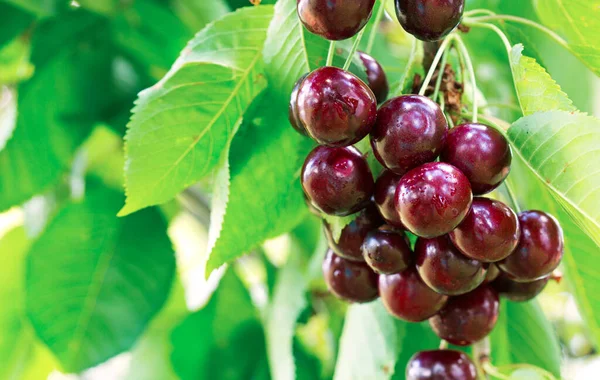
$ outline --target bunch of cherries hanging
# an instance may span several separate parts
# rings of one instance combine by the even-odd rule
[[[299,79],[292,92],[289,113],[291,125],[299,132],[321,144],[309,153],[302,169],[301,182],[309,205],[315,212],[338,216],[357,215],[334,239],[331,226],[323,222],[330,246],[323,264],[324,278],[331,292],[345,301],[363,303],[380,298],[390,314],[405,321],[418,322],[428,319],[433,330],[441,339],[458,346],[469,345],[486,337],[494,327],[499,313],[499,294],[513,301],[526,301],[541,293],[563,256],[563,235],[557,219],[542,211],[524,211],[518,215],[503,202],[482,196],[497,188],[508,177],[512,157],[510,145],[502,133],[485,124],[465,123],[449,129],[445,114],[437,103],[425,96],[405,95],[385,101],[378,109],[377,104],[387,99],[388,82],[380,64],[366,53],[358,52],[367,73],[368,85],[350,72],[331,66],[318,68]],[[331,40],[347,39],[359,32],[370,19],[375,0],[297,0],[298,16],[309,31]],[[420,40],[438,41],[456,28],[463,14],[464,0],[395,0],[397,17],[404,29]],[[407,379],[475,379],[477,375],[472,361],[460,351],[436,350],[417,353],[407,365]],[[385,169],[375,181],[364,154],[353,145],[368,135],[374,156]],[[419,237],[412,248],[406,231]]]

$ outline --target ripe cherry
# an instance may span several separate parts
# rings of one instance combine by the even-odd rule
[[[425,41],[435,41],[440,39],[449,34],[460,22],[464,9],[465,0],[395,0],[396,13],[400,23],[405,30],[419,39]]]
[[[449,234],[455,246],[466,256],[484,262],[495,262],[503,259],[510,255],[517,246],[520,235],[520,230],[517,216],[514,211],[502,202],[485,198],[474,198],[470,211],[458,227]]]
[[[433,330],[440,338],[445,340],[454,345],[463,346],[469,345],[484,338],[491,332],[497,321],[499,310],[499,301],[497,292],[487,284],[476,289],[469,293],[450,298],[442,310],[429,321]]]
[[[549,276],[530,282],[515,282],[505,275],[500,275],[491,285],[500,295],[514,302],[522,302],[530,300],[534,298],[541,293],[547,284],[551,276]]]
[[[495,129],[482,124],[471,123],[457,126],[448,133],[445,146],[441,153],[440,159],[455,166],[463,172],[470,181],[474,195],[480,195],[490,192],[499,186],[509,174],[512,157],[510,146],[506,138]]]
[[[443,350],[422,351],[415,354],[409,361],[406,370],[406,380],[477,380],[477,371],[476,367],[469,357],[465,353],[458,351],[445,349]]]
[[[374,200],[380,213],[387,223],[398,228],[405,228],[400,219],[400,215],[395,206],[394,200],[397,187],[401,176],[389,170],[384,170],[380,175],[375,183]]]
[[[298,118],[297,101],[299,88],[302,82],[308,74],[304,74],[303,76],[299,78],[297,82],[296,82],[292,91],[290,101],[288,113],[288,117],[291,125],[296,131],[303,135],[308,135],[306,130]]]
[[[541,211],[526,211],[521,213],[518,217],[521,229],[521,236],[517,247],[512,254],[502,261],[498,263],[499,268],[515,281],[520,282],[530,282],[548,276],[559,264],[563,255],[563,232],[557,220],[552,216]]]
[[[384,223],[376,208],[371,202],[366,208],[361,211],[353,221],[343,228],[337,242],[335,240],[328,222],[324,222],[324,228],[325,234],[328,240],[329,246],[337,255],[349,260],[356,261],[364,261],[362,250],[362,246],[366,236],[371,231],[375,230]]]
[[[481,262],[467,257],[463,255],[453,246],[446,234],[445,235],[440,237],[430,239],[422,238],[418,239],[415,246],[416,266],[421,277],[426,284],[438,293],[449,295],[459,295],[469,292],[477,287],[484,281],[486,274],[486,268]]]
[[[302,168],[301,179],[303,190],[313,205],[325,213],[335,215],[349,215],[366,207],[370,201],[374,186],[373,177],[366,161],[360,152],[355,147],[334,148],[319,146],[309,153]]]
[[[400,179],[395,196],[395,205],[400,214],[400,218],[404,226],[415,235],[422,237],[437,237],[448,233],[458,226],[467,214],[471,205],[472,199],[471,187],[467,178],[458,169],[451,165],[439,162],[431,162],[410,171]]]
[[[498,278],[501,273],[497,266],[494,264],[490,264],[486,273],[486,276],[483,282],[483,284],[488,284],[492,282],[497,278]]]
[[[412,322],[418,322],[423,321],[431,317],[439,311],[447,301],[448,297],[437,293],[428,287],[419,276],[415,268],[410,268],[402,272],[389,275],[380,275],[379,280],[379,290],[382,301],[389,313],[400,319]]]
[[[389,86],[387,77],[381,65],[371,56],[363,52],[359,51],[358,54],[365,67],[368,80],[368,85],[373,92],[376,98],[378,103],[385,101],[389,92]]]
[[[375,0],[297,0],[297,9],[300,20],[309,31],[330,40],[341,40],[349,38],[353,36],[361,30],[366,24],[371,16]]]
[[[375,96],[369,87],[357,77],[348,72],[336,67],[322,67],[310,73],[302,82],[298,90],[297,103],[297,111],[298,119],[311,137],[320,144],[330,146],[347,146],[362,140],[371,130],[377,116],[377,104]]]
[[[377,276],[365,263],[354,262],[342,258],[334,254],[330,249],[327,253],[322,267],[325,281],[330,291],[338,297],[351,302],[362,303],[372,301],[378,297]]]
[[[380,274],[389,274],[398,273],[408,268],[413,263],[413,255],[404,233],[383,228],[369,232],[363,242],[362,249],[364,258],[368,265],[376,272]]]
[[[377,114],[377,120],[371,134],[371,143],[375,156],[383,166],[401,175],[408,170],[436,159],[442,149],[448,129],[448,124],[440,107],[427,97],[416,95],[405,95],[388,100],[382,105]]]

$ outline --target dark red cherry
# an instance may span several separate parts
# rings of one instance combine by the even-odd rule
[[[514,302],[522,302],[530,300],[534,298],[541,293],[547,284],[551,276],[549,276],[530,282],[515,282],[505,275],[500,275],[491,285],[500,295]]]
[[[470,123],[460,125],[450,130],[447,137],[445,146],[441,153],[440,160],[452,164],[461,170],[470,180],[474,195],[480,195],[490,192],[499,186],[509,174],[512,157],[510,146],[506,138],[494,128],[481,124]]]
[[[559,264],[563,255],[563,232],[558,222],[553,216],[541,211],[523,211],[518,217],[521,230],[521,236],[517,247],[512,254],[502,261],[498,262],[499,269],[508,274],[510,278],[518,282],[530,282],[549,275]]]
[[[291,94],[289,107],[288,112],[288,116],[290,123],[294,129],[298,132],[303,135],[308,135],[306,130],[298,118],[297,101],[299,88],[301,83],[305,79],[308,73],[301,76],[295,84]]]
[[[410,171],[400,179],[395,196],[395,205],[400,214],[401,221],[408,230],[420,237],[437,237],[448,233],[458,226],[467,214],[471,205],[472,199],[471,187],[467,178],[458,169],[451,165],[439,162],[431,162]]]
[[[354,261],[364,261],[362,250],[363,243],[368,233],[376,229],[384,223],[376,208],[371,202],[367,207],[360,212],[354,220],[342,229],[340,236],[337,242],[335,240],[328,222],[324,221],[324,228],[325,234],[328,240],[329,246],[336,254],[346,259]]]
[[[324,278],[329,290],[338,297],[351,302],[362,303],[372,301],[378,297],[378,276],[364,263],[355,262],[344,259],[334,254],[330,249],[326,255],[323,265],[323,270]]]
[[[405,30],[417,38],[424,41],[436,41],[441,39],[457,27],[460,22],[464,9],[465,0],[395,0],[396,13],[400,23]]]
[[[334,148],[319,146],[309,153],[302,168],[301,179],[303,190],[313,205],[325,213],[335,215],[349,215],[362,209],[368,205],[373,192],[374,184],[373,177],[366,161],[358,149],[352,147]]]
[[[389,86],[387,77],[381,65],[371,56],[363,52],[359,51],[358,54],[365,67],[368,80],[368,85],[373,92],[376,98],[378,103],[385,101],[389,92]]]
[[[501,272],[495,264],[490,264],[486,273],[486,276],[483,282],[483,284],[487,284],[493,282],[499,276]]]
[[[428,287],[419,276],[415,268],[410,268],[402,272],[389,275],[380,275],[379,280],[379,290],[382,301],[389,313],[400,319],[412,322],[418,322],[423,321],[431,317],[439,311],[447,301],[448,297],[437,293]]]
[[[440,107],[427,97],[416,95],[406,95],[388,100],[382,105],[377,114],[377,120],[371,132],[371,143],[375,156],[383,166],[401,175],[408,170],[436,159],[442,149],[448,129],[447,121]]]
[[[403,229],[404,227],[400,219],[400,215],[395,205],[394,200],[397,187],[401,176],[389,170],[384,170],[380,175],[375,183],[374,200],[380,213],[388,224],[395,227]]]
[[[364,258],[368,265],[376,272],[382,274],[391,274],[400,272],[407,269],[413,263],[413,255],[404,233],[385,229],[379,229],[370,232],[366,237],[363,243],[362,248]]]
[[[341,40],[349,38],[358,33],[366,24],[371,16],[375,0],[297,0],[297,9],[300,20],[309,31],[330,40]]]
[[[422,351],[415,354],[409,361],[406,370],[406,380],[477,380],[477,371],[476,367],[469,357],[464,353],[459,351],[447,349],[443,350]]]
[[[476,289],[469,293],[450,298],[442,310],[436,315],[429,320],[431,326],[433,330],[440,338],[445,340],[454,345],[463,346],[469,345],[484,338],[491,332],[497,321],[499,310],[499,301],[497,292],[487,284]]]
[[[348,146],[361,140],[371,131],[377,116],[377,105],[375,96],[369,87],[357,77],[348,72],[336,67],[322,67],[310,73],[300,85],[297,100],[297,111],[298,119],[311,137],[320,144],[330,146]]]
[[[487,268],[480,262],[462,255],[452,244],[447,235],[431,239],[421,238],[418,239],[415,246],[415,253],[417,270],[425,283],[434,290],[439,293],[449,295],[460,295],[471,291],[481,284],[485,278]]]
[[[470,211],[458,227],[449,234],[453,243],[465,256],[484,262],[495,262],[504,259],[513,252],[519,242],[520,230],[516,213],[502,202],[485,198],[477,198],[473,200]]]

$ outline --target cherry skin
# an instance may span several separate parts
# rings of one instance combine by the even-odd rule
[[[344,259],[336,255],[330,250],[328,250],[322,267],[325,281],[330,291],[339,298],[352,302],[361,303],[372,301],[378,297],[378,276],[365,263],[354,262]]]
[[[396,15],[400,23],[405,30],[417,38],[424,41],[436,41],[441,39],[457,27],[461,19],[464,9],[465,0],[395,0]]]
[[[431,328],[440,338],[445,340],[454,345],[463,346],[469,345],[484,338],[491,332],[497,321],[499,310],[499,300],[497,292],[488,285],[484,285],[466,294],[450,298],[442,310],[436,315],[429,320]]]
[[[375,0],[338,0],[334,1],[326,0],[297,0],[297,9],[300,20],[309,31],[330,40],[343,40],[351,37],[358,33],[366,24],[371,16]]]
[[[430,238],[447,234],[460,224],[469,211],[472,201],[472,195],[469,181],[458,169],[451,165],[439,162],[431,162],[410,171],[402,177],[398,184],[395,196],[395,206],[399,212],[401,221],[406,228],[417,236]]]
[[[557,220],[552,216],[544,212],[535,210],[522,212],[518,217],[521,229],[521,236],[517,247],[510,256],[498,263],[500,270],[509,275],[510,278],[518,282],[529,282],[540,279],[551,274],[551,273],[559,264],[563,255],[563,232]]]
[[[483,284],[488,284],[492,282],[497,278],[498,278],[501,273],[497,266],[494,264],[490,264],[486,273],[486,276],[483,282]]]
[[[374,200],[380,213],[386,222],[387,223],[392,226],[403,229],[404,227],[400,219],[400,215],[395,206],[394,200],[397,186],[401,176],[389,170],[384,170],[380,175],[375,183],[374,196]]]
[[[419,276],[415,268],[410,268],[402,272],[389,275],[379,275],[379,290],[382,301],[389,313],[398,318],[406,321],[415,322],[423,321],[435,315],[444,305],[449,297],[437,293],[428,287]]]
[[[375,206],[371,203],[364,209],[360,212],[354,220],[342,229],[340,236],[337,242],[335,240],[328,222],[324,222],[324,231],[329,243],[329,247],[339,256],[352,261],[364,261],[362,250],[362,245],[368,233],[376,229],[384,223]]]
[[[389,92],[389,86],[387,77],[381,65],[371,56],[363,52],[359,51],[358,52],[359,57],[365,67],[368,80],[368,85],[373,92],[376,98],[378,103],[385,101]]]
[[[390,230],[384,228],[372,231],[367,235],[362,246],[363,256],[368,265],[376,272],[380,274],[391,274],[398,273],[408,268],[413,262],[413,255],[404,233]]]
[[[475,365],[465,353],[454,350],[445,349],[441,350],[422,351],[415,354],[409,361],[406,370],[406,380],[477,380],[477,370]]]
[[[313,205],[324,213],[343,216],[352,214],[362,209],[368,205],[373,192],[374,184],[373,177],[366,161],[360,152],[355,147],[334,148],[319,146],[309,153],[302,168],[301,179],[303,190]]]
[[[525,283],[521,282],[515,282],[505,275],[500,275],[491,285],[501,296],[515,302],[524,302],[532,299],[541,293],[546,286],[551,276],[549,276],[530,282]]]
[[[417,270],[425,283],[434,290],[439,293],[447,295],[459,295],[469,292],[477,287],[484,281],[486,274],[486,268],[481,262],[467,257],[463,255],[453,246],[448,237],[446,235],[439,237],[430,239],[422,238],[418,239],[415,246],[415,253]]]
[[[448,129],[448,124],[440,107],[427,97],[416,95],[405,95],[388,100],[382,105],[377,114],[377,120],[370,135],[372,148],[375,156],[382,165],[400,175],[408,170],[436,159],[442,149]]]
[[[290,123],[295,130],[301,134],[307,136],[308,134],[298,117],[297,103],[298,93],[301,84],[308,74],[304,74],[303,76],[299,78],[295,84],[291,94],[289,108],[288,112],[288,116]]]
[[[519,242],[520,230],[516,213],[502,202],[485,198],[475,197],[470,211],[458,227],[449,234],[453,243],[465,256],[484,262],[496,262],[508,257],[514,250]]]
[[[297,111],[298,119],[311,137],[320,144],[335,147],[351,145],[361,140],[371,131],[377,116],[377,104],[375,96],[369,87],[357,77],[348,72],[336,67],[322,67],[310,73],[302,82],[299,88],[297,98]]]
[[[494,128],[482,124],[470,123],[460,125],[454,128],[448,133],[445,146],[441,153],[440,159],[455,166],[463,172],[470,180],[474,195],[480,195],[490,192],[499,186],[509,174],[512,157],[510,146],[506,138]]]

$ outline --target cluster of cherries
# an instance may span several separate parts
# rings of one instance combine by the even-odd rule
[[[323,264],[324,279],[333,295],[351,302],[370,302],[380,297],[387,310],[396,317],[409,322],[429,321],[433,330],[441,339],[459,346],[469,345],[488,336],[498,319],[500,294],[513,301],[527,301],[540,293],[563,256],[563,232],[555,218],[541,211],[525,211],[518,215],[503,202],[482,196],[496,189],[508,176],[512,158],[510,146],[503,134],[489,126],[477,123],[462,124],[450,129],[443,111],[437,103],[422,95],[405,95],[388,100],[378,107],[388,96],[388,84],[384,71],[376,60],[364,53],[359,53],[366,69],[368,85],[350,72],[334,67],[321,67],[300,78],[293,89],[289,110],[290,122],[297,131],[312,138],[320,145],[310,152],[302,168],[301,181],[309,206],[315,213],[342,216],[356,214],[355,219],[342,230],[339,238],[333,236],[331,225],[323,222],[330,246]],[[332,40],[349,38],[363,28],[372,13],[374,0],[298,0],[298,12],[301,20],[310,31]],[[464,0],[395,0],[398,19],[406,30],[422,40],[437,40],[452,31],[460,21],[464,6]],[[475,367],[467,356],[457,351],[439,350],[417,353],[407,367],[407,379],[457,378],[476,379]],[[375,181],[364,154],[352,145],[369,136],[373,154],[384,169]],[[407,232],[417,237],[412,247]]]

